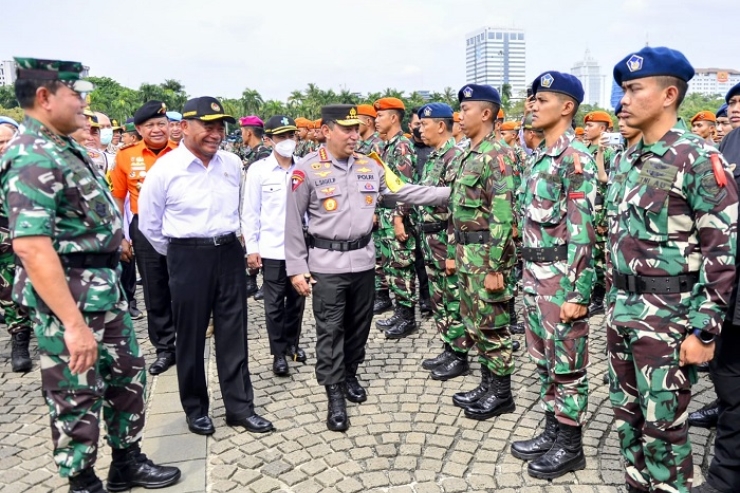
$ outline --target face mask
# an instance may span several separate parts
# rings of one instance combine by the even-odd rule
[[[280,155],[287,158],[292,156],[296,148],[296,141],[293,139],[288,139],[275,144],[274,143],[273,149]]]
[[[101,144],[106,146],[111,143],[113,136],[113,132],[112,128],[102,128],[100,131],[100,136]]]
[[[413,135],[417,141],[421,141],[422,139],[421,132],[421,128],[419,127],[415,127],[417,128],[413,128],[412,131]]]

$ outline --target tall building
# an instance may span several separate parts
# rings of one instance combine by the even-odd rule
[[[731,69],[709,68],[696,68],[694,78],[689,82],[687,94],[697,93],[708,96],[719,95],[724,96],[730,88],[740,82],[740,71]]]
[[[489,84],[500,90],[504,84],[510,84],[513,97],[523,97],[526,90],[526,44],[524,29],[484,27],[476,31],[469,33],[466,38],[466,83]]]
[[[583,60],[575,63],[571,69],[571,74],[577,77],[582,83],[584,90],[584,99],[582,103],[607,107],[606,96],[606,76],[601,73],[601,69],[597,61],[591,56],[590,51],[587,49]]]
[[[14,60],[8,60],[0,62],[0,86],[14,85],[16,78],[16,64]],[[80,77],[85,78],[89,76],[89,66],[83,66],[83,70]]]

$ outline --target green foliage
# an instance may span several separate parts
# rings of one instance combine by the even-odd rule
[[[0,105],[0,116],[4,116],[12,118],[17,122],[22,122],[24,115],[23,110],[18,106],[11,108],[6,108]]]
[[[19,107],[18,102],[15,97],[14,86],[0,86],[0,107],[9,109]]]
[[[685,119],[687,124],[691,118],[699,112],[706,110],[716,113],[720,106],[725,103],[723,95],[716,94],[718,95],[707,96],[696,93],[686,96],[679,110],[679,116]]]

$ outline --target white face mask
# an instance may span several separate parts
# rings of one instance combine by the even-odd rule
[[[297,142],[293,139],[287,139],[276,144],[272,147],[276,152],[282,156],[287,158],[292,156],[296,148]]]
[[[110,144],[112,140],[113,136],[113,129],[111,128],[102,128],[100,131],[100,136],[101,144],[106,146]]]

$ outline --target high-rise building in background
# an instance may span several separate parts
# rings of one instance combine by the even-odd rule
[[[524,29],[484,27],[476,31],[469,33],[466,37],[466,82],[492,85],[500,91],[505,83],[510,85],[512,97],[523,97],[526,90],[526,44]]]
[[[731,69],[709,68],[696,68],[694,78],[689,82],[687,94],[697,93],[708,96],[719,95],[724,96],[730,88],[740,82],[740,71]]]
[[[577,77],[582,83],[584,90],[584,97],[583,104],[597,105],[601,107],[607,107],[606,92],[607,87],[605,75],[601,73],[601,69],[597,61],[591,56],[590,51],[587,49],[583,60],[575,63],[571,69],[571,74]]]

